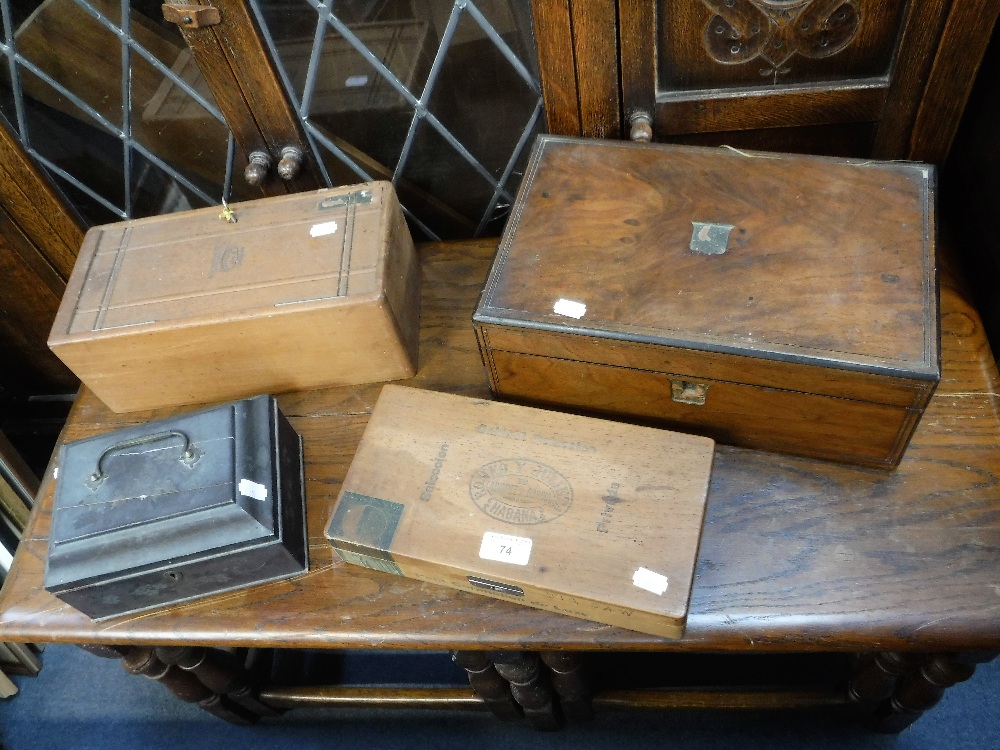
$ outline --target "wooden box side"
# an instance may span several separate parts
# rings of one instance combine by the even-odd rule
[[[693,380],[667,374],[494,350],[488,354],[493,391],[503,398],[543,406],[568,408],[587,413],[642,421],[649,420],[668,429],[681,429],[710,437],[722,443],[888,469],[897,465],[922,414],[920,409],[700,378]]]
[[[556,332],[512,325],[477,324],[476,329],[482,353],[495,391],[500,392],[500,379],[490,360],[493,352],[530,355],[590,364],[605,365],[693,380],[702,379],[806,393],[914,409],[924,409],[937,383],[931,379],[913,379],[747,356],[598,337],[561,331]]]
[[[396,325],[382,294],[367,300],[355,300],[351,305],[325,305],[320,302],[276,310],[271,316],[234,318],[205,324],[195,322],[162,330],[124,329],[83,341],[76,339],[49,343],[53,350],[105,404],[117,413],[196,403],[228,400],[266,392],[275,393],[329,386],[385,381],[411,377],[415,368],[408,349],[400,340]]]
[[[381,267],[383,271],[382,285],[388,307],[404,347],[410,358],[415,375],[418,362],[419,329],[421,298],[421,272],[419,259],[396,194],[390,185],[384,196],[385,223],[387,228],[385,247],[385,260]]]
[[[355,562],[371,558],[374,567],[496,596],[469,581],[468,576],[520,588],[517,602],[664,635],[679,635],[687,609],[704,512],[713,448],[710,439],[396,386],[385,386],[347,476],[326,535]],[[648,616],[661,624],[655,631],[641,621]],[[663,590],[653,590],[646,579],[662,582]],[[514,548],[503,551],[506,539]]]
[[[510,322],[516,325],[742,355],[901,377],[935,380],[939,377],[933,167],[677,146],[601,142],[546,135],[538,140],[474,319],[482,323]],[[722,232],[715,245],[699,240],[703,232]]]
[[[462,569],[408,554],[390,552],[402,575],[480,595],[488,596],[513,603],[671,639],[683,638],[686,624],[686,612],[681,614],[617,605],[598,596],[588,597],[578,593],[570,595],[539,585],[528,584],[519,578],[491,573],[489,577],[473,575],[471,569]]]

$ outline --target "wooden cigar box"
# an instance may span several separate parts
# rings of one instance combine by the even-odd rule
[[[103,619],[185,601],[296,575],[308,569],[301,440],[269,396],[264,395],[65,444],[60,451],[44,583],[45,589],[94,619]]]
[[[392,385],[384,387],[346,477],[326,533],[338,555],[347,562],[589,620],[673,638],[683,634],[704,513],[714,445],[710,439],[585,417]]]
[[[415,374],[419,323],[419,264],[393,188],[389,183],[379,182],[232,204],[231,222],[216,207],[95,227],[87,233],[48,342],[53,351],[112,409],[119,412],[231,399],[263,392],[276,392],[407,378]]]
[[[935,252],[934,170],[924,165],[544,136],[538,139],[473,321],[492,388],[500,397],[646,421],[704,434],[724,443],[878,467],[896,466],[940,378]]]

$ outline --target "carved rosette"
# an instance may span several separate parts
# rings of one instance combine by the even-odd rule
[[[710,57],[721,64],[744,64],[758,59],[765,64],[760,69],[761,76],[776,78],[791,71],[790,60],[796,55],[817,59],[832,56],[844,50],[856,36],[861,22],[861,10],[856,0],[702,0],[713,14],[703,31],[704,45]]]

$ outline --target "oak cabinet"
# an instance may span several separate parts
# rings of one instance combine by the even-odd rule
[[[994,0],[949,3],[943,0],[609,0],[536,0],[536,28],[550,131],[570,135],[617,137],[802,152],[944,162],[1000,7]]]

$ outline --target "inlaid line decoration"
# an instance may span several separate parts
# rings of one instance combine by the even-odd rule
[[[756,61],[763,63],[759,70],[761,77],[771,77],[776,84],[779,76],[788,74],[792,69],[791,60],[797,55],[814,59],[830,57],[845,50],[855,38],[861,25],[862,13],[857,0],[701,0],[714,14],[704,28],[703,39],[706,51],[714,61],[727,65],[744,64]]]

